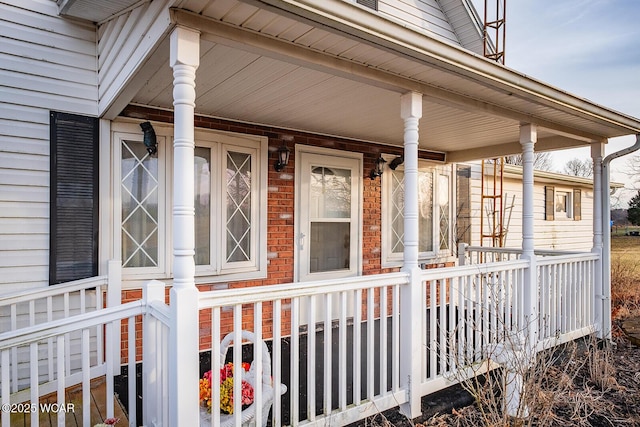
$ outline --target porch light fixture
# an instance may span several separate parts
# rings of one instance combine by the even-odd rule
[[[399,156],[395,158],[389,163],[389,168],[393,170],[397,170],[395,169],[402,164],[403,164],[404,160],[404,156]]]
[[[277,159],[274,165],[274,169],[278,172],[282,171],[288,164],[290,156],[290,149],[286,145],[283,139],[282,144],[277,151]]]
[[[387,162],[381,157],[383,156],[379,156],[379,157],[375,162],[374,168],[371,171],[369,177],[373,180],[377,177],[382,175],[383,171],[384,165]]]
[[[148,153],[152,156],[157,153],[157,140],[156,136],[155,131],[149,121],[139,124],[143,132],[143,142],[147,149]]]

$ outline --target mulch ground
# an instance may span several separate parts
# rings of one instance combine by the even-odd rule
[[[622,330],[622,324],[626,319],[614,319],[613,330],[614,344],[611,349],[609,363],[611,370],[606,386],[593,384],[586,365],[579,371],[567,393],[555,403],[552,416],[541,420],[533,418],[518,422],[511,421],[503,424],[505,426],[612,426],[640,426],[640,347],[632,343]],[[395,409],[390,410],[371,418],[352,425],[362,427],[394,426],[403,427],[434,427],[455,426],[466,427],[488,425],[485,421],[470,395],[459,386],[455,386],[424,398],[422,404],[423,417],[409,421]]]

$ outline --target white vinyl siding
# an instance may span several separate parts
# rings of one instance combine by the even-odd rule
[[[149,76],[138,76],[137,80],[129,81],[150,56],[154,54],[153,61],[157,61],[158,66],[168,59],[169,53],[168,48],[155,50],[160,42],[169,30],[171,26],[168,13],[172,0],[157,0],[149,2],[142,2],[139,6],[101,25],[98,32],[99,38],[98,46],[99,68],[98,76],[100,84],[99,88],[100,112],[103,113],[107,108],[111,108],[113,103],[121,92],[125,83],[140,87],[144,84]],[[125,99],[125,104],[119,105],[114,109],[114,115],[127,104]],[[129,92],[134,93],[138,91],[129,86]]]
[[[571,250],[590,250],[593,243],[593,187],[580,181],[572,182],[570,177],[565,177],[557,182],[534,176],[534,220],[535,248],[544,249]],[[522,184],[521,177],[512,173],[505,173],[503,202],[505,209],[505,221],[503,226],[508,228],[505,246],[515,248],[521,247],[522,219]],[[549,221],[545,219],[545,190],[546,186],[554,186],[556,190],[570,192],[574,189],[581,189],[581,220]],[[480,201],[481,197],[480,178],[480,164],[472,164],[471,175],[471,205],[472,209],[471,234],[471,245],[480,245]],[[513,209],[509,213],[509,207],[513,205]],[[484,244],[488,244],[487,238]]]
[[[49,111],[53,110],[97,116],[97,59],[95,49],[96,31],[92,24],[58,18],[56,2],[31,0],[5,0],[0,3],[0,150],[0,288],[3,292],[48,286],[49,238],[49,136]]]
[[[473,52],[481,55],[483,54],[482,31],[482,20],[477,14],[472,12],[471,0],[440,0],[439,3],[444,13],[452,27],[461,45],[465,48]]]
[[[378,9],[381,15],[414,28],[417,28],[428,31],[455,44],[460,45],[460,42],[437,1],[433,0],[410,1],[408,0],[380,0],[378,3]]]

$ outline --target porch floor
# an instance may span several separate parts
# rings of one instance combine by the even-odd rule
[[[90,426],[103,422],[106,417],[106,381],[104,377],[93,379],[90,386],[91,398],[90,410],[91,412],[91,421]],[[76,385],[66,389],[65,395],[67,405],[73,404],[73,408],[66,406],[70,409],[66,412],[65,425],[69,427],[83,426],[82,385]],[[58,425],[58,413],[54,411],[48,411],[42,406],[56,402],[56,393],[41,397],[39,402],[41,406],[37,413],[39,417],[39,425],[43,427],[53,427]],[[10,427],[26,427],[31,425],[31,413],[12,413],[10,419]],[[120,419],[117,425],[128,425],[128,415],[116,395],[114,402],[114,417]]]

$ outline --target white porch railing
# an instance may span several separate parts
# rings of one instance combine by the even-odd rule
[[[16,331],[23,328],[46,324],[56,320],[68,318],[77,315],[102,310],[107,306],[112,307],[120,305],[121,297],[121,270],[119,261],[109,261],[106,275],[61,284],[42,289],[36,289],[25,292],[17,292],[0,296],[0,332]],[[53,380],[55,354],[53,338],[48,338],[46,346],[42,346],[35,359],[31,351],[25,348],[14,347],[11,351],[12,370],[11,392],[15,393],[30,386],[34,373],[27,368],[35,360],[39,360],[40,381]],[[67,334],[65,338],[65,354],[77,356],[65,358],[65,371],[69,375],[80,370],[80,332]],[[104,359],[105,346],[104,331],[96,327],[90,334],[92,357],[99,361]],[[115,339],[120,339],[120,330],[115,332]],[[119,351],[113,354],[115,360],[119,355]],[[119,369],[119,365],[114,365],[114,369]]]
[[[273,398],[273,425],[344,425],[406,402],[406,393],[399,387],[399,287],[408,284],[408,277],[404,272],[338,280],[205,292],[200,295],[201,330],[211,328],[205,339],[212,344],[212,372],[218,372],[220,368],[218,357],[222,337],[228,333],[235,333],[234,342],[241,342],[240,330],[251,330],[259,340],[266,338],[271,344],[272,374],[276,392],[283,383],[289,392],[281,396],[277,391]],[[219,425],[219,386],[214,380],[213,391],[212,425]],[[234,345],[232,359],[234,366],[239,366],[242,355],[240,346]],[[261,349],[257,345],[250,356],[260,367]],[[256,410],[256,425],[263,425],[262,414]],[[256,400],[262,399],[260,390],[256,388]]]
[[[539,306],[539,349],[548,348],[573,339],[593,333],[596,329],[594,314],[596,277],[594,269],[599,256],[590,252],[543,250],[538,249],[534,251],[538,258],[536,262]],[[501,248],[470,246],[462,243],[459,247],[459,264],[480,264],[489,260],[503,261],[519,259],[523,250],[515,248]]]
[[[423,347],[422,362],[422,396],[432,393],[469,377],[483,372],[476,365],[488,356],[486,352],[489,346],[504,340],[505,335],[524,329],[523,304],[523,273],[529,264],[526,260],[510,261],[427,270],[422,273],[422,297],[423,305],[421,323]]]
[[[593,253],[561,255],[545,257],[537,261],[537,272],[539,291],[539,338],[540,342],[539,348],[547,348],[593,333],[596,329],[594,313],[595,297],[595,265],[598,259],[597,255]]]
[[[458,244],[458,259],[459,265],[478,264],[484,263],[506,261],[519,259],[523,251],[519,248],[494,247],[476,246],[471,246],[465,243]],[[575,251],[566,251],[546,249],[535,249],[534,254],[539,257],[580,254],[585,252]]]
[[[492,367],[486,363],[487,349],[503,340],[506,335],[526,329],[523,311],[524,276],[529,260],[514,260],[421,271],[421,311],[412,331],[400,330],[400,319],[403,314],[400,295],[409,282],[408,274],[400,273],[366,276],[346,279],[204,292],[199,294],[199,326],[201,350],[210,350],[212,363],[200,369],[218,372],[222,362],[218,356],[222,338],[231,333],[235,343],[242,343],[242,331],[252,331],[257,342],[266,341],[271,367],[262,365],[266,357],[260,345],[234,345],[227,358],[239,367],[242,361],[254,361],[257,377],[273,378],[275,393],[266,395],[259,380],[255,386],[255,400],[257,408],[272,398],[271,425],[344,425],[432,393]],[[137,425],[136,395],[143,394],[143,425],[167,426],[172,405],[179,404],[168,400],[168,376],[168,360],[170,312],[165,302],[165,286],[157,281],[147,284],[141,301],[36,324],[0,334],[0,396],[2,403],[36,402],[43,394],[54,392],[59,404],[65,403],[64,389],[72,384],[83,384],[83,424],[90,427],[89,412],[85,408],[90,379],[103,375],[107,377],[107,415],[113,414],[113,377],[119,362],[129,366],[129,426]],[[540,349],[593,331],[594,267],[597,257],[590,253],[549,256],[537,260]],[[411,396],[400,380],[401,334],[411,334],[411,339],[421,344],[418,396]],[[14,372],[12,354],[22,348],[32,355],[52,351],[52,368],[43,380],[38,363],[29,363],[29,387],[13,391],[13,384],[19,376]],[[234,417],[219,417],[219,377],[214,374],[212,417],[204,425],[240,425],[241,406],[237,399]],[[69,334],[79,334],[81,368],[78,372],[71,373],[64,367],[69,355],[66,344]],[[117,352],[104,351],[102,357],[92,354],[90,331],[104,331],[107,348],[115,348]],[[120,341],[114,335],[122,319],[128,333],[127,356],[120,356]],[[135,382],[136,362],[143,363],[143,388],[138,390]],[[254,423],[264,425],[267,415],[255,410]],[[2,425],[9,425],[9,414],[2,414]],[[136,352],[142,336],[143,353]],[[142,331],[135,329],[142,315]],[[64,422],[64,415],[58,414],[58,422]]]
[[[143,301],[136,301],[117,306],[68,317],[0,334],[0,393],[3,410],[1,415],[2,425],[11,425],[11,411],[4,408],[16,408],[16,411],[29,413],[32,417],[31,426],[39,426],[39,413],[49,412],[49,416],[57,419],[57,425],[65,425],[66,416],[81,416],[83,426],[91,426],[91,380],[104,375],[106,382],[106,417],[114,417],[114,367],[120,363],[120,354],[117,361],[113,360],[114,352],[106,351],[103,358],[97,358],[91,351],[91,333],[97,329],[105,331],[106,342],[113,343],[114,330],[120,328],[120,320],[124,319],[130,331],[134,331],[128,354],[129,364],[134,366],[133,375],[135,379],[135,317],[143,313]],[[27,388],[11,393],[11,385],[17,380],[13,371],[12,351],[26,347],[31,357],[27,367],[30,373],[30,380]],[[75,372],[69,372],[65,366],[70,356],[67,345],[68,337],[78,333],[80,350],[79,356],[80,368]],[[80,383],[82,387],[82,407],[69,406],[65,393],[66,388]],[[46,379],[42,380],[39,372],[38,355],[41,351],[53,353],[52,363]],[[55,398],[50,399],[48,403],[55,402],[55,406],[42,407],[39,398],[55,392]],[[128,393],[131,399],[135,399],[136,393],[135,388]],[[135,408],[133,412],[133,421],[130,425],[135,426]]]

